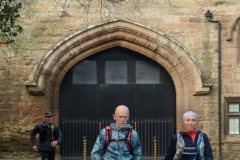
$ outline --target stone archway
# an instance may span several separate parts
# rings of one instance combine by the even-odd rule
[[[233,40],[233,36],[234,36],[235,40],[237,36],[238,35],[232,35],[235,33],[233,32],[237,30],[236,26],[237,27],[238,26],[239,28],[240,24],[237,23],[240,21],[240,14],[233,22],[231,26],[229,32],[229,36],[225,39],[228,41],[232,41]]]
[[[204,86],[201,79],[201,71],[190,53],[177,42],[163,33],[137,23],[120,20],[115,20],[90,27],[86,30],[78,32],[60,42],[49,52],[46,55],[39,66],[34,79],[32,83],[27,84],[28,91],[33,95],[45,95],[49,100],[50,109],[58,116],[59,91],[62,80],[66,73],[73,65],[87,57],[100,51],[113,47],[120,46],[135,51],[152,59],[163,66],[168,72],[172,78],[176,89],[176,98],[177,104],[176,108],[177,118],[177,131],[181,126],[181,116],[183,111],[187,108],[189,108],[187,101],[190,98],[194,95],[198,95],[207,94],[210,90],[209,86]]]

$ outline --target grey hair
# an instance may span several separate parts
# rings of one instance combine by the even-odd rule
[[[198,122],[198,116],[196,112],[192,110],[190,110],[186,111],[183,115],[183,122],[185,120],[186,116],[190,115],[190,114],[195,116],[195,117]]]

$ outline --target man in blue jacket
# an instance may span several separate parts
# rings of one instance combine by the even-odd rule
[[[105,144],[106,134],[106,128],[102,129],[98,136],[94,146],[92,150],[91,155],[92,160],[100,160],[102,155],[104,160],[140,160],[141,158],[141,145],[137,132],[133,130],[131,125],[127,124],[127,122],[129,118],[130,117],[128,108],[125,106],[121,105],[116,108],[115,113],[113,116],[115,123],[110,124],[111,132],[111,140],[106,150],[106,146]],[[131,147],[130,145],[131,151],[129,150],[125,140],[122,139],[126,139],[126,132],[131,129]]]

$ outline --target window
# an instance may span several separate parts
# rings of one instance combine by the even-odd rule
[[[97,72],[96,61],[95,61],[84,60],[80,62],[73,67],[73,84],[97,84]]]
[[[106,84],[126,84],[128,83],[127,78],[127,62],[125,61],[116,61],[112,60],[114,61],[105,61],[105,78]]]
[[[139,84],[159,84],[160,82],[160,71],[159,66],[158,66],[155,64],[151,63],[148,61],[141,61],[137,60],[136,63],[136,83]]]
[[[227,115],[228,119],[228,134],[231,135],[239,135],[240,133],[240,126],[239,128],[240,120],[240,103],[238,102],[230,102],[232,103],[228,103],[228,111]]]

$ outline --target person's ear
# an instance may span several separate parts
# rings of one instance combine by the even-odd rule
[[[116,116],[115,114],[112,114],[113,119],[115,120]]]

